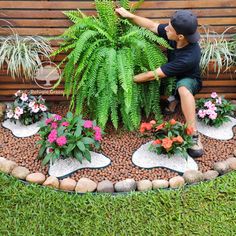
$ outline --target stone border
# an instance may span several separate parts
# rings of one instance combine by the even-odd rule
[[[236,170],[236,149],[234,149],[233,153],[229,155],[227,160],[215,162],[214,165],[213,170],[209,170],[204,173],[194,170],[188,170],[181,176],[179,175],[172,178],[168,181],[163,179],[158,179],[151,181],[147,179],[136,181],[133,179],[127,179],[118,182],[114,184],[108,180],[104,180],[98,183],[95,182],[88,178],[81,178],[78,182],[70,178],[65,178],[61,180],[53,176],[49,176],[48,178],[43,174],[39,172],[35,173],[31,173],[27,168],[17,165],[16,162],[8,160],[3,157],[0,157],[0,172],[11,175],[26,184],[34,183],[53,188],[53,189],[58,190],[64,191],[70,193],[74,193],[83,194],[88,192],[96,194],[99,193],[104,193],[117,194],[122,193],[124,194],[133,191],[145,192],[145,191],[161,189],[177,189],[182,187],[191,185],[199,183],[199,182],[212,180],[227,173],[231,171]]]

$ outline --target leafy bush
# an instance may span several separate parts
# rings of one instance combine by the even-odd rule
[[[80,114],[84,109],[92,118],[97,120],[100,126],[104,128],[109,118],[117,129],[120,116],[125,127],[129,129],[133,129],[139,126],[141,120],[142,108],[147,116],[154,112],[156,118],[160,119],[161,116],[159,103],[160,95],[160,86],[161,82],[158,80],[144,84],[138,85],[133,82],[133,75],[147,71],[154,70],[168,61],[157,44],[169,48],[167,42],[153,33],[130,23],[127,19],[120,19],[115,12],[115,5],[113,1],[107,0],[95,0],[98,17],[84,15],[81,11],[69,11],[64,13],[74,24],[65,31],[59,38],[64,40],[59,49],[52,54],[55,55],[68,50],[70,52],[63,62],[67,61],[61,77],[65,79],[65,93],[67,96],[72,95],[70,107],[71,111],[75,108],[75,114]],[[170,94],[174,86],[174,82],[172,78],[164,80],[165,86],[164,90],[166,94]],[[120,1],[120,4],[127,9],[129,5],[129,1]]]
[[[216,92],[213,92],[210,98],[206,98],[206,99],[203,98],[196,101],[197,115],[198,119],[203,122],[207,125],[212,126],[219,127],[224,123],[230,120],[228,116],[233,116],[235,108],[236,108],[230,101],[228,101],[221,96],[218,96]]]
[[[89,161],[91,161],[91,156],[89,151],[94,147],[99,149],[99,142],[102,138],[101,133],[101,128],[95,125],[97,124],[89,120],[83,120],[80,116],[75,116],[69,111],[64,119],[58,115],[53,115],[48,118],[45,122],[41,124],[39,133],[42,139],[36,143],[41,145],[41,147],[38,156],[39,159],[43,159],[42,164],[45,165],[50,161],[54,162],[57,158],[66,158],[73,157],[82,162],[83,158],[85,158]]]
[[[30,125],[40,120],[45,116],[46,116],[48,108],[45,104],[45,100],[40,96],[35,97],[29,93],[23,92],[19,90],[15,94],[15,98],[14,102],[12,106],[8,106],[6,112],[6,117],[11,121],[16,123],[18,119],[20,123],[24,125]]]
[[[171,157],[171,155],[180,155],[186,158],[187,158],[187,149],[191,147],[194,143],[192,137],[193,132],[193,128],[172,119],[170,121],[157,124],[155,120],[153,120],[148,123],[142,123],[140,128],[140,132],[143,134],[149,132],[150,132],[152,137],[154,137],[154,141],[152,143],[149,148],[149,150],[154,152],[158,154],[165,154],[169,157]]]

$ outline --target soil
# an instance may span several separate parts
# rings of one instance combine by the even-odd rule
[[[137,181],[143,179],[147,179],[151,180],[158,179],[169,179],[179,174],[175,172],[164,168],[143,169],[133,165],[131,159],[133,153],[143,144],[144,144],[150,140],[150,138],[141,137],[139,131],[131,132],[121,129],[115,130],[110,127],[108,127],[101,143],[101,148],[100,152],[111,159],[112,163],[110,166],[102,169],[86,169],[80,170],[71,175],[71,178],[77,181],[82,177],[86,177],[98,182],[107,179],[115,183],[115,182],[129,178],[133,178]],[[0,127],[0,155],[10,160],[15,161],[18,165],[26,167],[32,172],[41,172],[47,176],[48,166],[41,166],[41,160],[37,159],[39,148],[35,143],[40,138],[38,134],[25,138],[17,138],[13,136],[10,130]],[[200,171],[205,172],[208,170],[213,169],[213,164],[217,161],[225,160],[232,154],[236,144],[236,127],[234,127],[234,136],[231,140],[223,141],[212,139],[201,134],[201,140],[204,147],[204,156],[195,159],[198,164]],[[62,102],[64,103],[54,103],[51,109],[51,113],[56,113],[64,117],[68,109],[68,103]],[[174,115],[165,116],[165,121],[173,118],[179,121],[183,121],[183,116],[179,107]]]

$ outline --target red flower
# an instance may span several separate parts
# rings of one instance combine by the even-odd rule
[[[186,129],[186,134],[188,135],[192,135],[194,131],[193,128],[194,127],[188,126]]]
[[[156,131],[163,129],[165,125],[165,123],[164,123],[160,124],[160,125],[156,127]]]
[[[175,119],[171,119],[169,123],[172,125],[175,125],[177,123]]]
[[[152,144],[154,145],[161,144],[163,142],[159,139],[157,139],[153,141]]]
[[[152,128],[152,124],[148,123],[142,123],[140,128],[140,132],[143,133],[147,130],[151,130]]]
[[[156,121],[155,120],[152,120],[149,122],[151,125],[155,125],[156,123]]]
[[[184,142],[182,141],[184,141],[182,137],[178,135],[177,137],[172,138],[172,141],[175,142],[180,143],[180,144]]]
[[[164,138],[163,140],[162,138],[162,145],[160,146],[162,146],[168,151],[172,146],[173,141],[172,140],[168,138]]]

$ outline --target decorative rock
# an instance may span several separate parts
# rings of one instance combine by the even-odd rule
[[[13,169],[17,166],[16,162],[8,160],[2,157],[0,157],[0,172],[1,172],[5,173],[10,174]]]
[[[214,170],[215,170],[220,174],[224,174],[228,172],[229,170],[229,166],[227,162],[225,161],[222,161],[214,163],[214,167],[213,165]]]
[[[29,174],[26,178],[26,182],[27,181],[32,183],[43,184],[43,182],[44,182],[46,178],[44,174],[38,172],[36,173]]]
[[[189,170],[185,172],[183,176],[183,177],[185,181],[185,182],[190,184],[198,182],[202,180],[203,178],[202,172],[194,170]]]
[[[219,174],[217,171],[213,170],[208,170],[207,172],[203,173],[203,179],[206,180],[212,180],[216,178]]]
[[[140,180],[142,181],[138,181],[137,184],[137,190],[143,192],[143,191],[147,191],[152,190],[152,182],[149,180]]]
[[[108,180],[104,180],[104,181],[99,182],[97,188],[97,192],[102,192],[113,193],[114,191],[114,186],[112,182]]]
[[[137,186],[136,181],[133,179],[125,179],[127,180],[120,181],[116,183],[114,187],[115,187],[115,191],[120,192],[124,192],[135,191]]]
[[[158,180],[153,180],[152,183],[153,189],[168,188],[169,184],[170,183],[166,180],[156,179]]]
[[[159,155],[154,152],[150,151],[149,148],[152,142],[148,142],[140,147],[137,151],[135,151],[132,157],[132,160],[133,164],[142,168],[146,168],[163,167],[176,171],[183,173],[187,170],[191,169],[198,170],[198,168],[197,164],[195,160],[189,156],[186,159],[179,155],[175,155],[170,158],[169,159],[167,155],[161,154],[163,155]]]
[[[31,174],[30,173],[29,169],[26,168],[21,166],[18,166],[16,167],[12,170],[11,175],[19,179],[25,180],[27,176],[27,175]]]
[[[61,190],[70,191],[74,191],[76,186],[76,181],[70,178],[66,178],[60,181],[60,188]]]
[[[184,178],[180,176],[176,176],[174,177],[169,180],[169,184],[171,188],[180,188],[180,187],[184,186],[185,182]]]
[[[97,184],[95,182],[88,178],[81,178],[77,183],[76,188],[75,186],[75,191],[78,192],[82,193],[91,192],[95,191],[97,187]]]
[[[49,176],[43,184],[45,186],[59,189],[59,180],[54,176]]]
[[[227,159],[226,162],[229,166],[229,169],[232,170],[236,170],[236,158],[235,157],[231,157]]]

